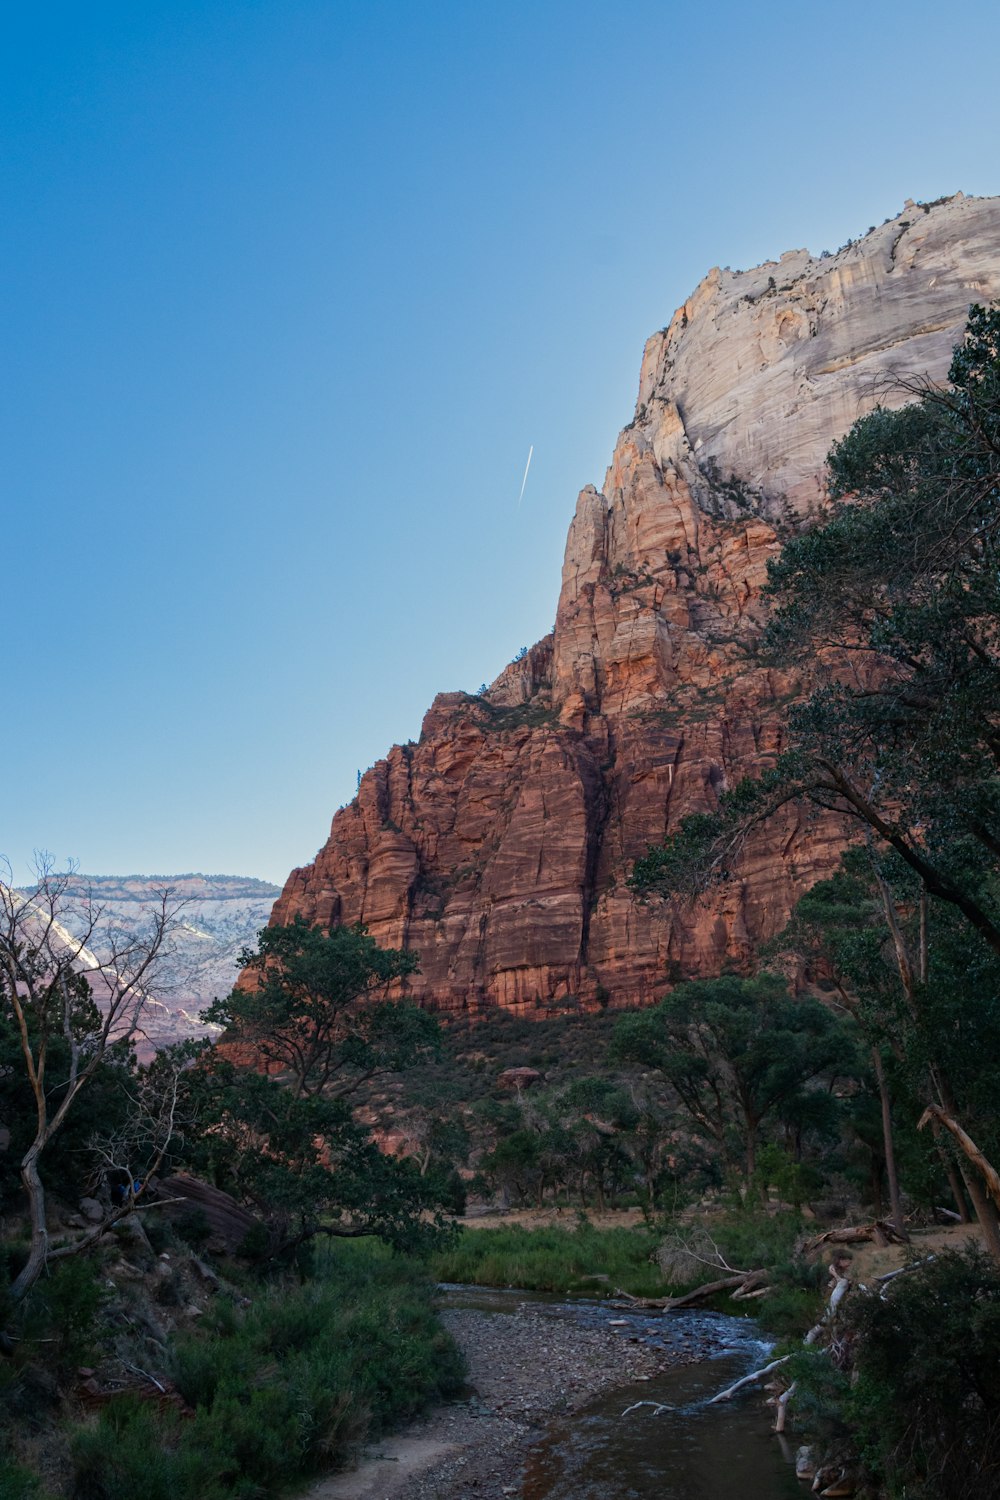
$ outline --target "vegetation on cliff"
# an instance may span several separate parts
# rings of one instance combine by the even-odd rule
[[[924,1264],[875,1297],[858,1298],[841,1323],[837,1311],[851,1280],[834,1258],[828,1330],[833,1365],[859,1377],[849,1400],[831,1403],[860,1436],[872,1473],[892,1495],[985,1496],[996,1493],[995,1261],[1000,1260],[1000,1147],[995,1110],[1000,1011],[1000,416],[1000,309],[973,308],[946,387],[913,388],[914,403],[894,413],[879,409],[859,422],[831,454],[833,510],[825,521],[790,542],[769,569],[774,612],[760,647],[766,661],[812,663],[814,690],[788,714],[786,748],[769,769],[722,795],[718,813],[686,819],[676,836],[635,866],[636,887],[689,896],[731,876],[750,832],[790,804],[841,814],[859,839],[832,879],[818,884],[802,901],[782,945],[807,960],[807,978],[848,1016],[876,1077],[894,1230],[905,1234],[901,1195],[953,1196],[955,1217],[966,1219],[970,1202],[994,1265],[973,1256]]]

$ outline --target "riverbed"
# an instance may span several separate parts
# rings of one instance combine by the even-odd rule
[[[310,1490],[308,1500],[604,1500],[785,1500],[802,1493],[778,1441],[772,1436],[759,1389],[718,1406],[705,1407],[705,1399],[763,1361],[766,1349],[753,1322],[702,1311],[661,1314],[617,1310],[606,1303],[548,1298],[525,1292],[449,1287],[441,1292],[441,1319],[464,1351],[470,1372],[467,1397],[365,1452],[357,1471],[333,1477]],[[640,1401],[670,1406],[657,1416],[650,1404],[623,1415],[626,1408]]]

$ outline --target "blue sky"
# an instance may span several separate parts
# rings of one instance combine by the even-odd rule
[[[435,691],[477,687],[552,625],[564,539],[579,487],[602,479],[617,430],[631,418],[642,346],[713,264],[748,266],[797,246],[833,249],[916,198],[1000,192],[1000,8],[993,3],[728,3],[412,3],[297,0],[6,6],[0,26],[2,441],[2,593],[6,691],[0,847],[22,874],[36,847],[94,873],[212,871],[282,878],[323,843],[334,808],[354,795],[356,771],[412,736]],[[517,494],[530,444],[535,452],[521,509]]]

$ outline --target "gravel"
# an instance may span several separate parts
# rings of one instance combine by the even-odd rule
[[[588,1324],[552,1308],[516,1303],[513,1312],[492,1312],[473,1307],[444,1307],[440,1318],[466,1355],[471,1393],[467,1400],[436,1410],[396,1439],[390,1439],[364,1455],[357,1471],[327,1480],[312,1490],[306,1500],[464,1500],[470,1496],[488,1500],[520,1495],[525,1456],[549,1421],[579,1408],[603,1392],[650,1379],[669,1368],[699,1360],[712,1350],[706,1339],[679,1338],[659,1343],[658,1336],[667,1331],[658,1319],[657,1342],[648,1342],[650,1320],[623,1317],[617,1327],[606,1315]]]

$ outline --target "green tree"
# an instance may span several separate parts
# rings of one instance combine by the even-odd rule
[[[759,646],[762,660],[800,666],[813,687],[787,717],[786,754],[723,797],[718,814],[685,819],[676,835],[636,864],[632,881],[643,890],[694,891],[730,874],[747,837],[788,803],[805,802],[840,814],[872,846],[878,893],[909,1019],[923,1039],[937,1094],[928,1107],[937,1123],[951,1132],[971,1163],[966,1178],[980,1219],[1000,1256],[1000,1235],[990,1194],[1000,1202],[1000,1179],[967,1132],[956,1082],[953,1036],[945,1016],[962,998],[942,977],[930,995],[926,935],[929,927],[949,929],[952,912],[965,929],[972,968],[984,972],[1000,955],[1000,376],[1000,310],[974,307],[944,388],[912,387],[914,403],[894,412],[878,409],[858,423],[830,455],[832,514],[790,542],[770,568],[769,590],[776,608]],[[907,902],[920,930],[906,932],[905,909],[879,872],[890,850],[917,889]]]
[[[487,1182],[507,1195],[513,1193],[520,1205],[526,1204],[531,1197],[540,1207],[545,1181],[541,1158],[543,1152],[538,1132],[522,1126],[501,1137],[481,1161],[480,1169]]]
[[[848,1315],[856,1368],[846,1412],[882,1492],[899,1500],[993,1500],[1000,1471],[1000,1276],[996,1266],[975,1249],[963,1254],[945,1253],[893,1281],[881,1295],[852,1298]]]
[[[592,1186],[597,1210],[603,1212],[609,1197],[613,1207],[617,1196],[634,1177],[634,1167],[628,1147],[629,1136],[639,1122],[639,1113],[629,1092],[618,1079],[596,1076],[577,1078],[558,1092],[551,1103],[558,1127],[552,1133],[554,1157],[560,1146],[564,1159],[577,1171],[581,1200],[586,1207],[586,1185]]]
[[[186,1126],[174,1140],[173,1159],[224,1189],[259,1216],[266,1232],[255,1251],[262,1257],[282,1257],[320,1233],[341,1237],[377,1236],[400,1248],[413,1249],[436,1237],[443,1226],[441,1184],[436,1176],[422,1176],[413,1160],[390,1157],[380,1150],[343,1098],[297,1092],[274,1079],[234,1065],[209,1049],[198,1066],[184,1073]]]
[[[612,1057],[661,1071],[668,1081],[693,1133],[713,1143],[733,1166],[741,1165],[747,1183],[753,1176],[762,1128],[794,1105],[812,1081],[844,1068],[845,1048],[838,1021],[815,1000],[791,1000],[784,981],[777,975],[763,974],[750,980],[732,975],[679,985],[661,1004],[650,1010],[627,1015],[617,1023],[612,1042]]]
[[[391,986],[417,970],[416,956],[403,951],[380,948],[362,926],[336,928],[328,933],[297,916],[291,923],[262,929],[257,950],[244,949],[239,961],[249,983],[209,1006],[201,1018],[222,1028],[227,1042],[236,1042],[289,1075],[296,1094],[346,1096],[380,1073],[396,1072],[434,1054],[438,1043],[438,1027],[433,1017],[411,1003],[388,999]]]
[[[724,799],[721,814],[686,819],[678,836],[635,866],[641,886],[701,884],[726,871],[750,829],[791,801],[806,800],[839,813],[894,849],[933,896],[954,906],[999,955],[1000,917],[995,884],[983,878],[1000,860],[1000,409],[1000,310],[972,309],[965,342],[956,352],[946,389],[922,388],[915,403],[894,412],[878,409],[857,423],[830,455],[830,493],[836,505],[829,519],[791,540],[769,567],[769,589],[776,608],[759,647],[763,661],[802,666],[815,685],[806,700],[789,714],[790,749],[758,779],[742,783]]]

